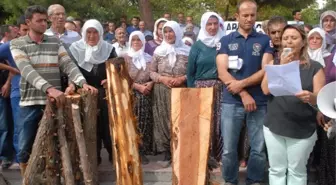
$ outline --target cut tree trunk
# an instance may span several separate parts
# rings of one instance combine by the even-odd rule
[[[91,163],[89,171],[93,172],[92,173],[92,184],[97,185],[98,185],[98,176],[97,155],[97,103],[97,95],[90,95],[92,94],[86,92],[82,92],[81,94],[82,106],[81,105],[82,111],[81,110],[82,115],[84,135],[89,162]]]
[[[60,185],[60,176],[61,178],[60,171],[60,160],[58,152],[57,141],[57,123],[55,120],[54,124],[49,125],[48,129],[49,135],[48,133],[48,137],[45,138],[47,150],[46,161],[46,173],[47,185]],[[56,111],[56,105],[53,103],[51,103],[50,106],[52,110],[53,116],[52,114],[53,119],[55,119]]]
[[[172,154],[173,180],[173,184],[186,185],[207,185],[207,175],[208,171],[207,166],[211,136],[211,128],[213,100],[213,88],[173,88],[171,98],[171,115],[172,125],[171,130],[172,134],[171,138]]]
[[[64,175],[65,185],[75,185],[75,181],[72,167],[70,153],[66,138],[64,128],[65,128],[64,117],[63,107],[57,110],[58,131],[58,137],[60,145],[60,150],[62,165],[62,170]]]
[[[93,185],[92,171],[89,170],[93,169],[89,166],[91,166],[88,155],[85,140],[82,125],[80,113],[80,110],[78,104],[74,103],[72,105],[72,111],[73,119],[75,130],[78,147],[79,150],[81,167],[83,172],[84,180],[85,185]]]
[[[55,110],[52,110],[51,104],[48,100],[45,109],[44,114],[39,124],[39,126],[32,149],[32,150],[25,173],[23,179],[23,185],[33,185],[46,184],[46,179],[44,175],[46,164],[46,159],[49,154],[47,156],[47,140],[53,139],[54,135],[54,133],[50,131],[50,127],[51,129],[56,123],[55,118],[54,120],[55,113],[54,115]],[[49,156],[48,159],[49,161]]]
[[[107,94],[110,126],[111,136],[113,139],[114,158],[116,166],[116,184],[121,185],[142,185],[142,172],[139,154],[139,142],[140,138],[137,132],[136,120],[132,108],[132,96],[130,87],[132,83],[129,76],[124,60],[120,58],[112,59],[106,62],[107,70]]]
[[[71,162],[75,179],[76,184],[79,184],[81,180],[82,176],[81,169],[80,171],[79,165],[80,161],[79,157],[79,153],[77,145],[76,136],[74,128],[72,113],[72,102],[74,102],[78,103],[80,100],[80,95],[76,94],[74,95],[67,95],[66,98],[66,102],[64,108],[64,112],[65,128],[65,133],[68,144],[69,151],[71,151]]]
[[[141,21],[142,19],[146,24],[146,28],[151,31],[153,31],[154,26],[154,22],[152,8],[150,1],[151,0],[139,0],[138,5],[139,3],[139,8],[141,17]]]

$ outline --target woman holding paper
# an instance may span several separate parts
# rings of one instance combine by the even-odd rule
[[[224,36],[225,32],[223,27],[224,23],[221,17],[217,13],[213,12],[207,12],[202,15],[201,21],[201,29],[199,33],[197,41],[191,48],[190,54],[188,59],[187,76],[187,81],[188,87],[195,87],[200,88],[213,87],[216,89],[215,96],[215,100],[213,120],[214,125],[213,130],[212,147],[212,155],[217,161],[221,161],[221,156],[223,144],[220,129],[220,105],[222,94],[222,85],[221,81],[217,79],[216,52],[216,45],[223,36]]]
[[[269,65],[283,65],[295,61],[301,62],[299,68],[302,87],[303,91],[298,93],[294,96],[273,96],[270,92],[268,85],[267,72],[262,82],[262,89],[265,94],[270,95],[268,103],[267,112],[265,119],[264,130],[264,135],[269,156],[270,169],[269,170],[269,179],[270,185],[303,185],[307,184],[307,171],[306,166],[309,156],[312,151],[317,138],[316,131],[316,112],[312,106],[316,104],[316,100],[317,94],[325,83],[325,78],[322,65],[317,62],[310,60],[307,51],[308,45],[306,35],[303,29],[294,25],[287,25],[284,29],[281,41],[281,58],[272,62]],[[283,52],[291,49],[290,53]]]

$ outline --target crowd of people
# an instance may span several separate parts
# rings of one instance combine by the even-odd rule
[[[328,127],[330,119],[317,110],[316,105],[317,94],[324,85],[336,81],[336,11],[326,11],[320,15],[320,24],[314,28],[307,25],[295,24],[289,25],[283,17],[274,15],[265,23],[262,31],[257,31],[254,27],[257,17],[257,3],[252,0],[243,0],[238,3],[235,17],[240,27],[232,33],[226,35],[223,18],[215,12],[205,12],[202,16],[199,28],[194,22],[191,16],[185,18],[183,13],[177,14],[177,21],[172,20],[171,14],[167,13],[155,21],[153,32],[146,29],[146,23],[136,16],[131,19],[131,25],[127,25],[127,16],[120,17],[120,27],[114,21],[102,25],[97,19],[89,19],[84,22],[77,18],[67,17],[64,7],[58,4],[50,5],[48,9],[37,5],[28,7],[16,25],[2,25],[0,31],[2,39],[0,49],[0,152],[2,169],[6,169],[13,163],[18,163],[23,174],[29,158],[38,127],[48,97],[54,99],[59,107],[64,103],[65,94],[73,94],[78,87],[94,94],[98,94],[97,137],[98,164],[102,163],[101,152],[103,145],[109,155],[109,161],[112,161],[112,144],[109,131],[108,106],[105,97],[106,74],[105,63],[109,58],[123,57],[127,65],[129,74],[133,81],[134,110],[141,138],[140,153],[142,165],[150,163],[147,155],[164,154],[164,159],[157,162],[163,167],[168,167],[171,162],[170,140],[171,136],[171,88],[202,88],[211,87],[215,88],[210,153],[208,164],[210,168],[221,167],[222,175],[226,185],[237,185],[239,179],[238,174],[240,166],[247,167],[246,185],[258,185],[265,181],[264,173],[269,163],[269,185],[304,185],[308,183],[307,174],[312,167],[316,169],[318,185],[328,185],[335,184],[335,138],[328,138],[325,131]],[[282,65],[299,60],[301,81],[303,91],[291,96],[273,96],[268,87],[268,79],[264,69],[266,65]],[[293,19],[298,22],[302,21],[300,11],[294,10]],[[291,52],[286,53],[283,48],[291,48]],[[48,19],[51,23],[48,29]]]

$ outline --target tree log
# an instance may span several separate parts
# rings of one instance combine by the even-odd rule
[[[75,183],[73,171],[71,161],[68,144],[67,143],[64,128],[65,128],[63,107],[57,110],[58,131],[58,137],[60,145],[60,150],[62,165],[62,170],[64,174],[64,178],[65,182],[66,185],[75,185]]]
[[[33,185],[46,184],[46,180],[44,176],[44,174],[46,167],[47,143],[46,141],[49,137],[48,141],[54,137],[54,133],[49,130],[49,128],[52,128],[55,123],[56,123],[54,117],[55,115],[52,109],[51,104],[48,100],[45,109],[44,114],[39,124],[38,132],[37,132],[28,164],[23,179],[23,185]]]
[[[72,113],[72,106],[71,108],[72,102],[74,102],[79,103],[80,99],[81,98],[79,94],[76,94],[72,95],[67,95],[66,97],[66,101],[64,109],[64,111],[65,127],[65,132],[66,138],[68,143],[69,151],[71,151],[71,162],[76,183],[76,184],[80,183],[81,179],[82,179],[82,175],[81,171],[79,167],[80,160],[79,157],[79,153],[77,145],[76,136],[74,128]]]
[[[107,78],[107,92],[110,126],[111,136],[113,139],[114,158],[116,166],[116,184],[121,185],[142,185],[142,170],[139,155],[139,142],[140,138],[137,132],[136,120],[132,108],[132,96],[130,87],[132,83],[129,76],[124,60],[120,58],[112,59],[106,62]]]
[[[213,100],[213,88],[195,88],[191,89],[185,88],[173,88],[171,98],[171,115],[172,125],[171,129],[172,135],[171,141],[172,151],[173,184],[186,185],[207,185],[207,172],[208,174],[207,165],[211,136],[211,127]]]
[[[97,95],[90,95],[92,94],[86,92],[82,92],[81,94],[82,104],[82,111],[81,111],[83,118],[83,126],[84,134],[89,162],[91,163],[89,171],[92,172],[92,184],[98,185],[98,175],[97,154],[97,102]]]
[[[60,159],[58,151],[57,142],[57,122],[54,122],[54,124],[51,124],[48,128],[48,133],[49,131],[48,137],[45,138],[47,151],[46,160],[46,171],[47,185],[60,185],[60,176],[61,178],[60,171]],[[52,110],[52,119],[55,119],[56,111],[56,106],[54,103],[50,103],[50,106]]]
[[[84,181],[85,185],[94,185],[93,182],[92,177],[91,164],[89,160],[86,145],[81,121],[80,110],[78,104],[73,103],[72,106],[72,112],[75,130],[76,137],[79,151],[81,167],[83,171]]]

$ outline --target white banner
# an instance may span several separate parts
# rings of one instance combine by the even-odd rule
[[[224,23],[224,27],[226,31],[226,35],[227,35],[236,30],[237,28],[238,30],[238,22],[236,21],[225,21]],[[262,22],[263,21],[256,21],[254,28],[257,29],[257,28],[261,28]],[[294,24],[298,24],[302,25],[305,23],[303,22],[289,21],[286,23],[290,25]]]

